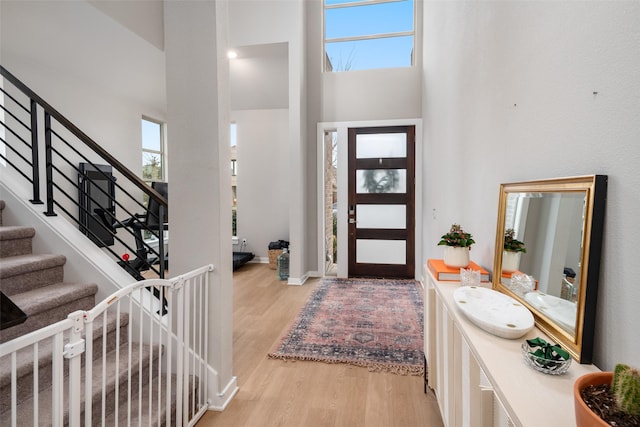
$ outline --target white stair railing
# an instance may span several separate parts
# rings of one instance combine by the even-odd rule
[[[0,425],[13,426],[50,424],[55,426],[140,425],[193,426],[209,407],[207,376],[208,322],[208,274],[214,267],[209,265],[169,280],[153,279],[134,283],[109,296],[90,310],[71,313],[67,319],[0,345],[0,366],[11,371],[10,392],[0,403]]]

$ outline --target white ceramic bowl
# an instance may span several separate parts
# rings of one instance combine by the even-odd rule
[[[488,288],[472,286],[465,286],[457,289],[454,293],[454,300],[458,308],[475,324],[487,332],[500,337],[511,339],[516,339],[524,335],[534,327],[534,318],[530,311],[521,303],[509,296]]]

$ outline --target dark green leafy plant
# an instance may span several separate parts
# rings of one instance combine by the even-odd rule
[[[438,245],[443,245],[455,247],[469,247],[476,242],[473,239],[471,234],[464,231],[460,225],[454,223],[451,227],[450,231],[446,234],[442,236],[440,241],[439,241]]]
[[[515,231],[513,228],[505,229],[504,244],[503,246],[505,251],[526,253],[525,245],[524,242],[520,241],[515,238]]]
[[[538,337],[530,340],[526,340],[527,344],[529,347],[529,354],[537,357],[536,364],[549,370],[553,370],[561,367],[565,361],[570,358],[570,354],[559,345],[546,342],[546,341]]]

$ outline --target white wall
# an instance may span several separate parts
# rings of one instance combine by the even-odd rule
[[[638,338],[640,289],[633,277],[637,242],[640,238],[637,215],[640,210],[640,143],[640,80],[637,73],[640,68],[640,3],[635,2],[424,2],[424,39],[423,108],[425,152],[423,163],[425,170],[425,257],[441,257],[441,249],[436,247],[437,238],[447,230],[452,222],[460,222],[476,239],[471,258],[488,268],[492,266],[499,183],[532,179],[593,174],[609,174],[608,195],[595,340],[594,362],[602,369],[612,369],[616,361],[640,366],[640,342]]]
[[[365,70],[359,71],[322,73],[322,121],[330,122],[375,120],[404,119],[419,117],[421,113],[421,76],[419,67],[410,67],[406,68]]]
[[[292,176],[289,163],[289,115],[288,42],[234,47],[240,57],[229,61],[231,120],[237,124],[237,158],[238,164],[237,189],[237,237],[247,239],[247,245],[241,250],[253,252],[261,263],[268,261],[268,243],[279,239],[290,240],[289,219],[290,192],[289,187]],[[240,250],[241,246],[235,246],[233,250]]]
[[[238,58],[229,61],[231,98],[230,102],[231,110],[288,108],[289,81],[288,76],[288,43],[275,43],[238,47],[233,47],[234,51],[239,54]]]
[[[290,265],[290,284],[303,284],[312,265],[308,262],[310,250],[315,257],[315,241],[310,242],[307,236],[309,212],[304,209],[309,185],[307,180],[309,175],[305,165],[307,158],[307,150],[305,138],[307,126],[306,104],[305,53],[304,25],[305,9],[308,3],[298,0],[283,0],[281,1],[242,1],[230,2],[229,15],[229,45],[233,47],[286,43],[288,47],[287,75],[288,79],[287,96],[288,116],[287,127],[287,168],[290,178],[287,183],[286,191],[289,227],[289,238],[292,250]]]
[[[247,238],[247,250],[266,261],[268,256],[268,242],[282,239],[289,240],[289,206],[290,200],[288,191],[290,179],[294,179],[289,169],[288,124],[288,109],[272,109],[270,110],[251,110],[233,111],[230,118],[237,124],[237,151],[238,165],[237,188],[237,235],[240,239]]]
[[[92,5],[111,17],[155,46],[160,50],[164,50],[164,24],[163,20],[164,6],[163,0],[126,1],[128,2],[105,0],[86,0]]]
[[[0,56],[3,66],[18,77],[98,143],[109,148],[112,153],[133,171],[141,170],[141,120],[142,115],[162,120],[166,117],[164,53],[148,42],[110,18],[88,3],[60,1],[9,1],[0,1]]]
[[[255,0],[243,0],[239,1],[231,1],[229,7],[229,45],[233,47],[260,44],[280,43],[291,39],[295,25],[299,20],[297,14],[298,6],[301,0],[279,0],[275,1]]]

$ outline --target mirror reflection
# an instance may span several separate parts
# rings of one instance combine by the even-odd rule
[[[552,192],[548,193],[533,193],[521,192],[507,194],[505,217],[505,231],[511,230],[514,240],[524,243],[524,251],[504,250],[502,266],[502,284],[546,315],[556,321],[564,330],[573,335],[575,330],[580,279],[579,275],[582,252],[582,240],[586,191],[571,193]]]
[[[580,363],[590,363],[592,358],[598,285],[606,196],[607,178],[604,174],[578,177],[558,178],[516,183],[501,184],[500,191],[494,265],[493,288],[516,298],[532,311],[538,328],[552,340],[561,345]]]

